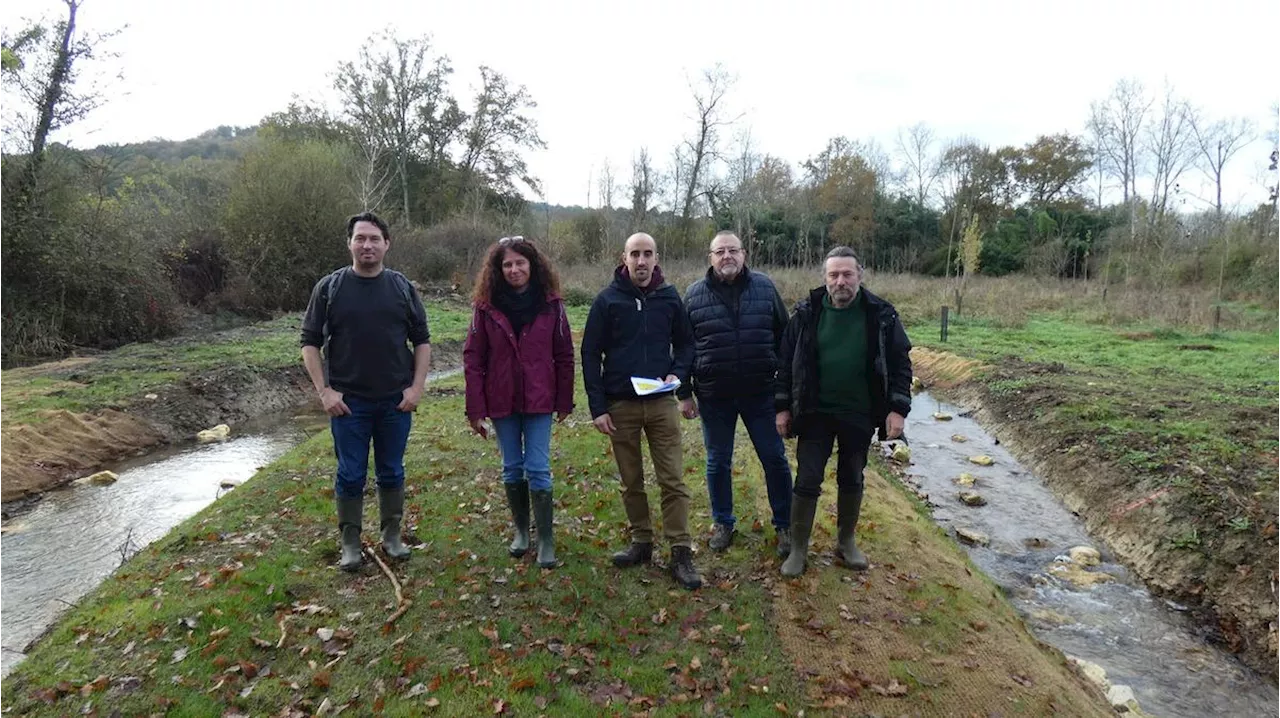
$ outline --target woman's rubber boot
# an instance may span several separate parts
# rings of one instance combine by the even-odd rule
[[[527,553],[530,542],[530,493],[527,481],[521,481],[512,483],[504,483],[507,498],[513,519],[514,535],[509,547],[509,555],[515,558],[521,558]]]
[[[553,531],[553,525],[554,511],[552,490],[535,490],[530,492],[537,532],[537,562],[540,567],[546,569],[555,568],[558,564],[555,554]]]

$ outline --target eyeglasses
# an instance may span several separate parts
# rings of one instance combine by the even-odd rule
[[[505,237],[498,240],[498,246],[503,247],[509,246],[515,244],[523,243],[527,241],[523,236],[512,236],[508,237]]]
[[[743,248],[721,248],[711,252],[711,254],[717,257],[723,257],[727,254],[730,256],[737,256],[743,253]]]

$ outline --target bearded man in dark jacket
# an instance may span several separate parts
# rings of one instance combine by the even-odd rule
[[[825,286],[811,291],[809,299],[798,304],[782,339],[776,398],[776,428],[783,437],[797,435],[797,472],[792,507],[792,551],[780,569],[785,577],[800,576],[805,570],[809,541],[825,468],[835,443],[839,441],[836,560],[855,570],[866,570],[870,563],[855,543],[854,535],[863,497],[863,472],[872,435],[879,430],[882,441],[901,437],[911,405],[911,344],[893,305],[861,287],[862,269],[852,248],[838,246],[830,251],[824,263]]]

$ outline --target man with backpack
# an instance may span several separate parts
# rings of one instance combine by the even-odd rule
[[[408,559],[410,551],[402,542],[401,527],[404,505],[404,454],[415,409],[422,397],[430,361],[429,333],[423,304],[406,277],[382,264],[391,242],[386,223],[369,211],[349,218],[347,225],[348,246],[353,263],[322,278],[314,287],[303,321],[301,333],[303,364],[330,419],[337,463],[335,498],[341,541],[341,570],[357,571],[362,563],[361,527],[370,442],[374,450],[383,550],[392,559]]]

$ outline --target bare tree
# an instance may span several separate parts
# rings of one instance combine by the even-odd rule
[[[613,207],[614,194],[616,189],[616,181],[611,163],[607,157],[604,161],[598,177],[598,188],[599,198],[602,208],[609,209]]]
[[[921,122],[903,130],[899,130],[897,138],[897,154],[905,169],[912,194],[918,204],[925,205],[930,197],[941,173],[941,165],[938,155],[932,151],[935,140],[935,133],[927,124]]]
[[[447,78],[453,72],[447,57],[431,58],[431,45],[427,36],[402,41],[387,29],[361,46],[358,61],[341,63],[334,79],[334,87],[340,94],[349,120],[366,142],[389,154],[401,189],[403,219],[408,222],[410,215],[409,164],[430,127],[447,107]]]
[[[1092,103],[1088,127],[1093,136],[1097,159],[1107,174],[1120,180],[1124,202],[1130,209],[1130,237],[1136,236],[1136,178],[1144,147],[1141,141],[1144,124],[1153,101],[1147,96],[1141,83],[1133,78],[1119,81],[1106,101]]]
[[[642,147],[632,161],[632,178],[630,188],[631,204],[630,227],[631,231],[639,231],[643,229],[656,195],[657,187],[657,176],[647,149]]]
[[[1168,208],[1169,198],[1180,177],[1195,159],[1195,151],[1188,104],[1177,96],[1171,86],[1166,86],[1159,113],[1147,127],[1145,135],[1146,148],[1152,163],[1152,189],[1149,221],[1153,224],[1164,216]]]
[[[681,225],[685,240],[689,240],[690,223],[694,202],[710,161],[717,156],[720,129],[735,121],[724,116],[724,100],[735,80],[720,64],[712,68],[703,72],[700,86],[691,88],[696,109],[695,121],[696,129],[693,135],[683,143],[687,151],[688,169],[683,178],[683,199],[681,213]]]
[[[519,180],[536,193],[541,194],[540,182],[529,173],[522,151],[526,149],[541,149],[547,146],[538,133],[537,122],[527,113],[537,105],[523,85],[510,87],[505,76],[483,65],[480,69],[483,85],[475,100],[475,108],[469,118],[463,134],[464,149],[460,167],[468,177],[478,174],[484,175],[493,189],[510,194],[517,194],[514,181]]]
[[[366,137],[356,137],[351,150],[352,174],[352,191],[357,201],[364,211],[375,212],[380,211],[394,180],[394,168],[388,160],[387,153],[379,144]]]
[[[1218,217],[1222,217],[1222,177],[1225,166],[1238,151],[1253,140],[1253,125],[1246,118],[1234,118],[1208,122],[1197,112],[1191,112],[1188,117],[1197,156],[1196,163],[1200,170],[1215,184],[1215,209]]]

